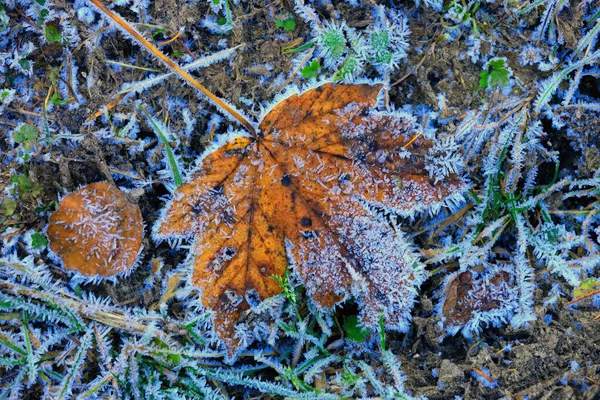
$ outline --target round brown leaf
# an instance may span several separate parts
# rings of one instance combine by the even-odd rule
[[[125,272],[133,266],[141,247],[143,232],[142,216],[138,205],[131,203],[119,189],[106,182],[89,184],[63,198],[57,210],[52,214],[47,231],[50,249],[60,258],[66,269],[76,271],[88,277],[96,276],[109,277]]]

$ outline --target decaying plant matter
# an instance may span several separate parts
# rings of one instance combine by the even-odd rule
[[[52,214],[47,231],[50,248],[68,270],[76,271],[87,277],[108,277],[129,272],[134,265],[142,246],[143,228],[142,216],[139,207],[130,201],[119,189],[107,182],[101,182],[88,185],[68,195],[61,201],[58,209]]]

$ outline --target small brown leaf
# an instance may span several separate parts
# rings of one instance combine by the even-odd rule
[[[509,274],[505,272],[499,272],[494,275],[488,280],[473,281],[471,272],[467,271],[456,274],[452,277],[448,283],[445,290],[445,300],[442,307],[442,313],[446,319],[445,324],[450,327],[459,326],[464,325],[471,320],[476,312],[484,312],[500,308],[504,301],[509,300],[498,296],[502,291],[496,290],[502,286],[512,287]]]
[[[50,249],[60,258],[66,269],[76,271],[88,277],[100,276],[109,277],[127,271],[134,265],[141,247],[143,232],[142,216],[138,206],[130,202],[118,188],[106,182],[101,182],[88,185],[68,195],[61,201],[58,209],[52,214],[47,231]]]

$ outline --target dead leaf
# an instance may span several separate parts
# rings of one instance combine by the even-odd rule
[[[425,169],[424,160],[433,142],[421,136],[411,143],[416,133],[412,119],[406,115],[373,111],[381,85],[338,85],[326,84],[299,95],[294,95],[280,102],[265,116],[256,135],[231,139],[201,160],[200,166],[176,192],[162,219],[155,228],[155,238],[159,240],[195,236],[192,283],[201,288],[203,305],[215,311],[215,329],[232,353],[240,341],[234,337],[235,324],[249,305],[248,298],[261,300],[280,293],[280,288],[272,276],[282,276],[288,264],[292,265],[304,284],[308,293],[320,308],[330,308],[352,296],[359,302],[362,321],[368,325],[376,325],[383,312],[388,329],[406,330],[416,289],[426,277],[424,269],[405,241],[376,210],[409,215],[444,201],[446,197],[463,189],[463,182],[456,176],[435,184]]]
[[[509,296],[503,295],[513,286],[510,282],[510,275],[506,272],[500,272],[496,273],[488,279],[481,278],[476,280],[472,278],[473,274],[468,271],[456,274],[450,279],[445,290],[446,293],[442,308],[442,312],[445,318],[445,324],[450,327],[458,326],[462,326],[471,320],[476,312],[485,312],[498,309],[505,303],[509,301]]]
[[[61,259],[65,269],[77,271],[88,277],[96,276],[107,277],[125,272],[134,265],[141,247],[143,232],[142,216],[138,206],[130,202],[118,188],[106,182],[101,182],[88,185],[68,195],[61,200],[59,207],[51,216],[47,232],[50,249]]]

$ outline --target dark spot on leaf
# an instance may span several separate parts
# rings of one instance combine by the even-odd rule
[[[378,149],[378,145],[376,141],[372,140],[368,145],[368,150],[372,152],[376,151]]]
[[[312,222],[311,218],[305,216],[303,217],[302,217],[300,222],[302,227],[308,227],[312,226]]]
[[[225,253],[226,256],[231,257],[236,254],[234,250],[230,248],[226,248],[224,253]]]
[[[264,275],[269,273],[270,269],[270,266],[266,264],[263,264],[258,267],[260,272]]]
[[[220,183],[219,185],[217,185],[211,190],[211,194],[215,196],[222,195],[223,193],[223,187]]]
[[[286,187],[290,186],[292,182],[291,181],[290,177],[286,174],[281,178],[281,182],[284,187]]]

